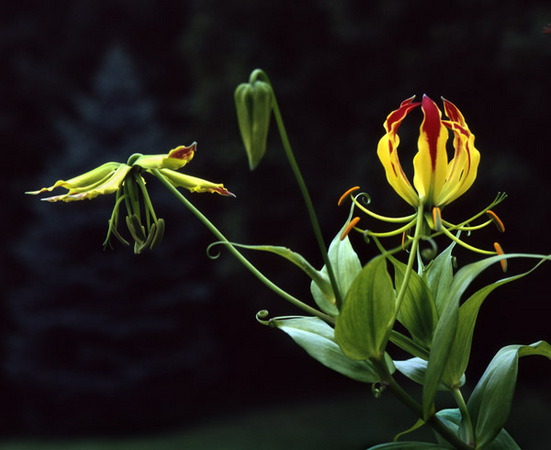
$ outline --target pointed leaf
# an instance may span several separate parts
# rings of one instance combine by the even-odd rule
[[[291,318],[271,319],[270,324],[272,323],[287,334],[312,357],[327,367],[350,378],[361,382],[372,383],[379,381],[380,378],[369,361],[359,361],[353,360],[344,355],[342,351],[335,341],[334,334],[334,330],[328,324],[317,318],[313,317],[299,317],[295,318]]]
[[[393,442],[398,442],[399,438],[416,430],[422,427],[426,423],[423,419],[418,419],[413,426],[399,433],[393,438]]]
[[[426,361],[429,359],[429,351],[425,348],[422,347],[410,338],[399,332],[393,329],[390,334],[389,340],[397,346],[403,350],[409,353],[413,356],[417,357]]]
[[[467,406],[470,413],[475,433],[477,447],[481,448],[493,441],[505,424],[510,412],[517,377],[519,356],[540,355],[551,359],[551,345],[544,341],[540,341],[530,345],[512,345],[502,348],[492,360],[476,386],[468,401]]]
[[[310,277],[317,290],[319,297],[316,301],[321,309],[326,313],[335,316],[338,312],[335,303],[335,299],[331,285],[329,280],[327,274],[317,270],[301,255],[293,251],[286,247],[281,246],[261,245],[249,245],[234,243],[229,243],[225,241],[218,241],[210,244],[209,249],[216,245],[229,245],[250,250],[261,251],[276,254],[288,260],[298,267]]]
[[[417,383],[423,385],[425,380],[425,376],[427,367],[427,361],[420,358],[415,357],[407,360],[398,361],[394,361],[394,364],[397,370],[408,378]],[[439,383],[438,390],[449,390],[449,387],[443,383]],[[462,386],[465,382],[465,375],[459,381],[458,386]]]
[[[545,260],[550,260],[550,255],[543,255],[519,253],[511,253],[511,254],[491,256],[465,266],[457,272],[453,278],[453,281],[449,289],[447,302],[453,302],[457,298],[461,297],[463,293],[469,286],[474,279],[482,272],[492,265],[505,259],[518,258],[527,258]]]
[[[484,450],[521,450],[514,440],[505,429],[502,429],[496,438],[488,445],[484,447]],[[454,409],[448,409],[442,410],[436,413],[437,417],[449,428],[457,434],[459,431],[459,426],[462,416],[458,408]],[[443,445],[449,445],[447,441],[441,437],[438,433],[435,433],[438,442]]]
[[[444,379],[448,385],[454,385],[461,379],[468,365],[471,349],[472,341],[475,325],[479,310],[487,296],[498,287],[521,278],[531,273],[545,261],[543,259],[531,269],[515,276],[505,278],[484,287],[477,291],[462,304],[459,310],[458,326],[454,343],[451,349],[447,366],[444,375]]]
[[[423,387],[423,413],[425,420],[429,417],[432,411],[434,401],[449,355],[450,349],[454,341],[458,322],[459,298],[457,295],[451,302],[448,302],[439,320],[434,333],[433,344],[430,352],[427,370],[425,376],[425,383]]]
[[[395,295],[391,279],[387,269],[385,257],[379,256],[368,263],[361,271],[352,284],[349,291],[340,314],[337,319],[335,331],[335,337],[337,342],[347,356],[353,359],[364,360],[373,357],[380,357],[383,353],[390,323],[394,314],[395,304]]]
[[[453,279],[453,266],[451,253],[456,244],[457,243],[453,242],[432,261],[426,269],[425,274],[428,286],[430,290],[433,294],[436,307],[439,316],[442,314],[443,310],[444,299],[447,298],[448,291]]]
[[[404,325],[416,342],[427,348],[431,345],[433,333],[438,319],[433,296],[424,280],[415,272],[412,271],[409,280],[405,295],[402,301],[398,315],[398,320]],[[392,260],[395,270],[395,280],[396,292],[400,289],[406,270],[406,265],[394,259]]]
[[[455,338],[459,317],[459,302],[462,295],[476,277],[484,270],[492,265],[505,259],[521,257],[547,260],[550,256],[519,253],[493,256],[463,267],[456,273],[449,288],[447,297],[441,303],[442,313],[435,331],[426,376],[426,381],[423,391],[423,410],[426,419],[430,414],[439,383],[447,364]]]
[[[346,226],[346,224],[334,238],[329,247],[328,252],[328,256],[335,275],[337,284],[342,297],[345,298],[353,281],[360,272],[362,268],[361,263],[349,240],[348,236],[341,240],[341,235]],[[335,297],[331,289],[329,297],[320,287],[320,283],[313,280],[311,287],[311,293],[318,306],[325,312],[336,317],[338,313],[335,303]],[[330,286],[329,278],[326,265],[318,273],[326,282]]]

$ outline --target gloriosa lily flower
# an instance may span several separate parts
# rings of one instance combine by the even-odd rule
[[[421,102],[413,102],[414,96],[402,102],[399,108],[388,115],[384,125],[387,134],[379,141],[377,153],[385,169],[388,182],[401,197],[415,208],[422,202],[429,211],[434,207],[442,208],[459,197],[469,189],[475,180],[480,159],[480,153],[474,146],[474,136],[470,131],[459,109],[452,103],[442,98],[448,120],[443,120],[438,106],[425,94]],[[399,127],[409,112],[421,105],[424,116],[420,129],[418,144],[418,152],[413,160],[414,170],[413,187],[401,167],[397,151],[400,140],[398,134]],[[449,135],[448,130],[452,131],[454,135],[453,145],[455,150],[454,156],[449,162],[446,147]]]
[[[39,194],[60,187],[67,189],[65,194],[44,198],[42,200],[53,202],[61,201],[68,202],[94,198],[98,196],[116,193],[116,200],[112,215],[109,221],[109,227],[104,246],[110,245],[111,234],[124,244],[129,245],[128,241],[122,237],[118,230],[119,207],[123,201],[126,206],[126,225],[135,243],[134,248],[135,253],[141,253],[144,249],[156,247],[161,241],[164,231],[164,220],[156,216],[143,179],[143,174],[147,172],[162,178],[175,187],[183,187],[193,192],[209,192],[227,196],[235,196],[222,185],[176,171],[188,163],[194,156],[196,149],[196,142],[189,147],[179,146],[171,150],[168,154],[150,155],[135,154],[130,156],[127,163],[109,162],[79,176],[66,180],[59,180],[53,185],[26,194]]]
[[[226,196],[235,196],[221,184],[213,183],[203,179],[187,175],[176,171],[186,165],[194,156],[196,149],[196,143],[192,143],[189,147],[179,146],[171,150],[168,154],[150,155],[133,154],[126,163],[108,162],[88,172],[68,180],[59,180],[54,185],[26,193],[34,195],[49,192],[56,188],[61,187],[67,189],[67,193],[60,195],[45,198],[41,200],[52,202],[62,201],[68,202],[94,198],[100,195],[116,193],[127,180],[133,168],[143,169],[148,172],[157,169],[176,187],[183,187],[193,192],[214,192]]]
[[[388,182],[403,199],[418,211],[405,217],[388,217],[373,212],[367,206],[370,202],[370,197],[366,193],[353,194],[359,190],[358,186],[351,188],[339,200],[340,205],[349,195],[353,203],[352,209],[357,208],[375,219],[388,223],[401,224],[398,228],[385,232],[374,232],[357,226],[361,218],[351,216],[348,225],[340,238],[344,238],[352,229],[362,232],[367,239],[402,235],[402,248],[411,241],[410,232],[419,222],[419,217],[424,221],[423,239],[431,239],[435,236],[443,234],[462,246],[478,253],[490,255],[503,254],[501,247],[496,243],[494,252],[475,248],[459,238],[460,232],[470,232],[494,223],[502,233],[505,228],[500,219],[491,209],[506,198],[505,194],[499,193],[491,204],[473,217],[458,224],[451,223],[443,219],[441,213],[442,208],[464,194],[475,181],[481,153],[474,146],[474,136],[469,129],[462,114],[454,104],[442,98],[447,119],[442,119],[441,109],[425,94],[421,102],[413,102],[414,97],[404,100],[399,107],[388,115],[384,125],[386,133],[379,141],[377,152],[385,170]],[[413,184],[411,184],[403,169],[398,156],[398,148],[400,141],[398,130],[402,122],[410,112],[420,105],[424,116],[420,129],[418,144],[418,151],[413,160],[414,171]],[[451,130],[453,134],[454,157],[448,161],[447,144]],[[484,216],[488,217],[485,222],[478,224],[471,223]]]

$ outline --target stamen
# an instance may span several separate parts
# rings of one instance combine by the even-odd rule
[[[401,246],[402,250],[405,250],[406,248],[406,240],[409,240],[410,238],[410,234],[411,228],[408,228],[403,231],[402,236]]]
[[[399,235],[403,233],[404,232],[408,232],[409,234],[409,231],[415,223],[415,219],[409,223],[397,229],[386,232],[375,232],[368,230],[364,231],[369,235],[371,236],[382,237],[390,237]]]
[[[452,231],[457,230],[465,231],[469,232],[481,229],[493,223],[493,220],[490,219],[480,224],[472,226],[467,223],[466,225],[455,225],[447,221],[443,220],[442,219],[442,224],[448,228],[448,230]]]
[[[490,251],[477,248],[470,245],[463,241],[458,237],[453,235],[446,227],[442,227],[442,232],[449,238],[453,241],[465,248],[477,253],[487,255],[494,255],[497,253],[494,251]],[[432,235],[435,236],[436,234]]]
[[[394,218],[394,217],[383,216],[375,213],[363,206],[357,198],[365,194],[359,194],[355,197],[352,197],[352,201],[360,210],[374,218],[385,222],[394,223],[398,223],[409,222],[416,218],[416,213],[412,214],[408,216]]]
[[[345,229],[342,233],[340,237],[341,242],[343,240],[344,240],[349,233],[355,226],[360,220],[360,217],[357,217],[357,216],[353,218]]]
[[[339,207],[344,200],[345,200],[348,195],[360,189],[360,187],[358,186],[354,186],[346,191],[340,198],[338,201],[338,205]]]
[[[486,213],[492,220],[498,229],[499,231],[503,233],[505,230],[504,224],[503,223],[497,215],[491,210],[487,210]]]
[[[436,231],[441,231],[442,229],[442,224],[441,211],[439,207],[434,207],[432,211],[433,219],[434,226]]]
[[[495,241],[494,246],[495,250],[498,255],[503,255],[505,254],[500,244],[496,242]],[[502,270],[505,273],[507,270],[507,261],[508,260],[504,259],[500,261],[500,262]]]
[[[474,216],[466,220],[461,223],[450,228],[450,225],[445,225],[450,229],[464,229],[463,227],[474,221],[478,218],[483,215],[492,208],[502,202],[507,198],[507,194],[503,193],[498,193],[498,194],[491,204],[489,205],[480,212]]]

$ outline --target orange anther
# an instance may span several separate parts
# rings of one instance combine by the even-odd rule
[[[492,220],[500,232],[504,232],[505,230],[504,224],[503,223],[500,219],[493,211],[489,210],[485,212]]]
[[[360,219],[360,217],[354,217],[350,222],[347,227],[343,231],[340,237],[340,239],[341,241],[345,239],[345,238],[349,233],[355,226],[359,221]]]
[[[402,238],[401,243],[402,250],[405,250],[406,244],[406,240],[410,239],[410,229],[406,229],[402,234]]]
[[[500,244],[496,242],[495,241],[494,246],[495,250],[498,255],[503,255],[505,254]],[[508,260],[504,259],[500,261],[500,262],[502,270],[505,273],[507,270],[507,261]]]
[[[340,206],[347,196],[353,192],[360,189],[360,187],[358,186],[356,186],[349,189],[342,195],[338,201],[338,206]]]
[[[434,228],[437,231],[441,231],[442,227],[441,211],[439,207],[434,207],[432,211],[433,218]]]

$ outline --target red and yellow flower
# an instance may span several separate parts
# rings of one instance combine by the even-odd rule
[[[411,205],[415,207],[422,203],[430,210],[434,207],[442,208],[464,194],[472,185],[476,177],[481,153],[474,147],[474,136],[469,129],[462,114],[454,104],[442,98],[445,113],[449,119],[443,120],[440,108],[425,94],[421,102],[413,102],[414,96],[402,102],[399,108],[389,114],[384,124],[386,133],[379,142],[377,154],[385,169],[388,182],[401,197]],[[398,148],[400,141],[398,130],[402,122],[410,112],[420,105],[425,119],[421,123],[418,143],[418,151],[413,160],[414,171],[413,186],[402,168],[398,154]],[[452,159],[448,161],[447,142],[450,134],[449,129],[453,134],[453,144],[455,151]]]

